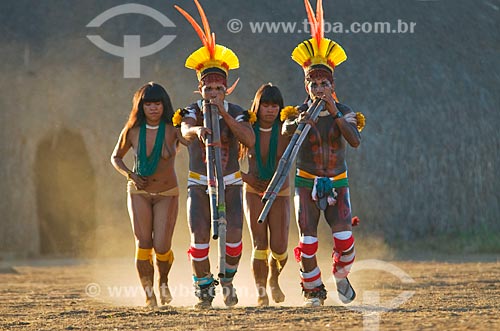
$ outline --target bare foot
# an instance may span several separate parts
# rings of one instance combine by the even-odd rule
[[[166,284],[162,284],[160,287],[160,301],[162,305],[169,304],[172,300],[172,296],[170,291],[167,285]]]
[[[227,285],[223,285],[223,298],[224,302],[227,307],[231,307],[237,304],[238,302],[238,298],[236,292],[236,290],[231,283]]]
[[[146,297],[146,303],[145,307],[148,308],[154,308],[158,307],[157,300],[154,292],[153,283],[152,277],[147,276],[141,278],[141,283],[143,287]]]
[[[283,292],[281,290],[277,281],[275,285],[273,285],[270,280],[270,282],[271,294],[274,301],[274,302],[279,303],[284,301],[285,300],[285,296]]]
[[[158,307],[157,300],[155,295],[146,298],[146,303],[145,307],[147,308],[154,309]]]
[[[264,296],[259,296],[257,299],[257,305],[262,307],[264,306],[268,306],[269,304],[269,299],[267,295],[267,294]]]
[[[277,303],[283,302],[285,300],[285,296],[281,289],[279,285],[278,279],[280,272],[278,268],[277,261],[271,258],[269,262],[270,266],[270,275],[268,281],[269,286],[271,290],[271,294],[274,301]]]

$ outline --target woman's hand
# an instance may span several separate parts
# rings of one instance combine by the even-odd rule
[[[136,189],[140,190],[144,190],[147,187],[148,183],[148,178],[143,176],[140,176],[134,173],[132,173],[129,177],[132,182],[136,188]]]
[[[270,181],[268,180],[262,180],[255,176],[250,174],[246,174],[242,173],[242,180],[256,190],[261,193],[265,192]]]

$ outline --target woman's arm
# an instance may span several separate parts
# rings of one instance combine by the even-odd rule
[[[125,137],[126,129],[123,129],[121,133],[111,156],[111,162],[114,167],[119,173],[128,178],[132,171],[127,167],[123,161],[123,158],[132,146],[128,137]]]
[[[136,174],[127,167],[123,161],[123,158],[132,146],[129,136],[130,130],[129,131],[126,138],[125,136],[126,128],[121,133],[117,143],[111,156],[111,162],[115,169],[124,176],[133,182],[137,189],[142,189],[147,186],[147,178],[145,178]]]

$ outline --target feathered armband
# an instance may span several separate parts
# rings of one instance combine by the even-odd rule
[[[291,106],[287,106],[283,108],[280,113],[280,119],[283,123],[285,120],[294,119],[298,116],[299,113],[297,107]]]
[[[361,132],[365,126],[365,116],[360,112],[356,112],[356,116],[357,126],[358,131]]]
[[[243,112],[244,118],[244,120],[248,122],[253,125],[257,120],[257,116],[256,113],[250,110],[247,110]]]
[[[183,118],[188,112],[187,110],[183,108],[178,108],[180,109],[177,109],[172,118],[172,123],[174,127],[178,128],[182,125],[181,124]]]

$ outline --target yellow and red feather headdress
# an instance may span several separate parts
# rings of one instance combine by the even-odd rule
[[[216,44],[215,39],[215,33],[211,32],[210,26],[204,11],[198,0],[194,0],[199,12],[202,21],[203,29],[200,26],[193,18],[192,16],[177,5],[174,6],[188,21],[194,29],[202,42],[203,46],[191,54],[186,60],[185,65],[187,68],[196,70],[198,80],[200,80],[206,75],[212,73],[217,73],[227,77],[229,70],[236,69],[239,67],[239,62],[238,58],[234,52],[228,48],[224,46]],[[235,85],[233,84],[233,89]]]
[[[291,56],[294,61],[301,65],[306,73],[316,68],[327,69],[332,73],[336,67],[347,59],[346,53],[340,45],[333,41],[324,37],[324,24],[322,0],[317,0],[316,15],[315,15],[309,0],[304,0],[304,2],[310,26],[312,38],[301,43],[294,49]]]

